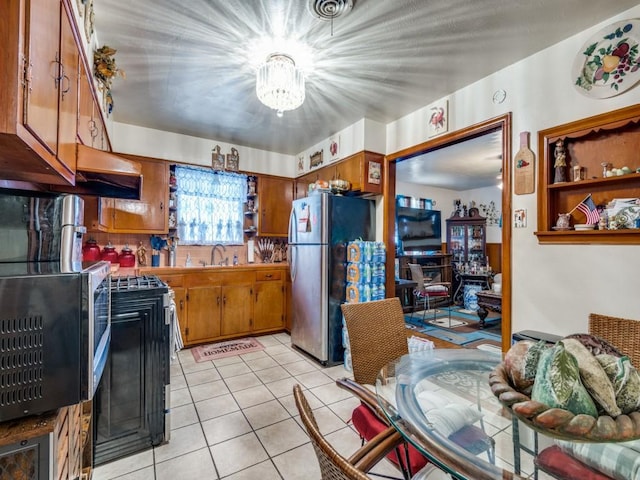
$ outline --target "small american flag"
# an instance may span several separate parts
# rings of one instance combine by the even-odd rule
[[[599,223],[600,215],[597,208],[592,199],[590,193],[576,208],[582,212],[586,215],[586,224],[590,225]]]

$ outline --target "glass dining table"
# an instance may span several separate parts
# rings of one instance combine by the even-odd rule
[[[408,442],[414,446],[432,462],[454,478],[462,480],[552,478],[537,470],[533,459],[542,449],[553,444],[553,439],[534,431],[511,414],[492,393],[489,384],[489,374],[502,360],[502,354],[474,349],[435,349],[405,355],[383,367],[376,380],[376,394],[380,407],[389,420]],[[468,442],[469,433],[474,441]]]

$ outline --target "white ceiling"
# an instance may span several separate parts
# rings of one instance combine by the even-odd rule
[[[517,61],[636,5],[636,0],[355,0],[351,12],[335,19],[332,25],[310,14],[307,0],[94,0],[95,27],[99,44],[117,49],[116,64],[127,73],[125,79],[117,78],[112,85],[115,121],[293,155],[302,151],[363,118],[387,124]],[[306,74],[306,100],[301,107],[279,118],[255,97],[255,66],[252,62],[257,40],[279,32],[285,37],[307,45],[311,53],[311,63],[304,66]],[[340,3],[344,0],[313,0],[317,3]]]
[[[404,160],[396,162],[396,177],[398,181],[425,185],[453,190],[462,191],[498,185],[501,181],[496,177],[501,174],[502,162],[502,131],[486,133],[481,136]]]

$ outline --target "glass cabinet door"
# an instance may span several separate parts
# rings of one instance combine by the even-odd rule
[[[467,225],[467,237],[468,241],[467,260],[469,262],[475,262],[484,265],[486,258],[484,244],[484,225]]]
[[[465,226],[461,225],[456,225],[454,226],[450,226],[450,237],[449,244],[450,252],[447,252],[452,254],[452,262],[466,262],[466,235]]]

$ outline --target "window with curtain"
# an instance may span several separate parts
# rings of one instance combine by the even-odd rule
[[[243,205],[246,201],[247,189],[247,175],[215,171],[204,168],[176,165],[175,174],[177,182],[178,222],[178,235],[181,245],[243,244]]]

